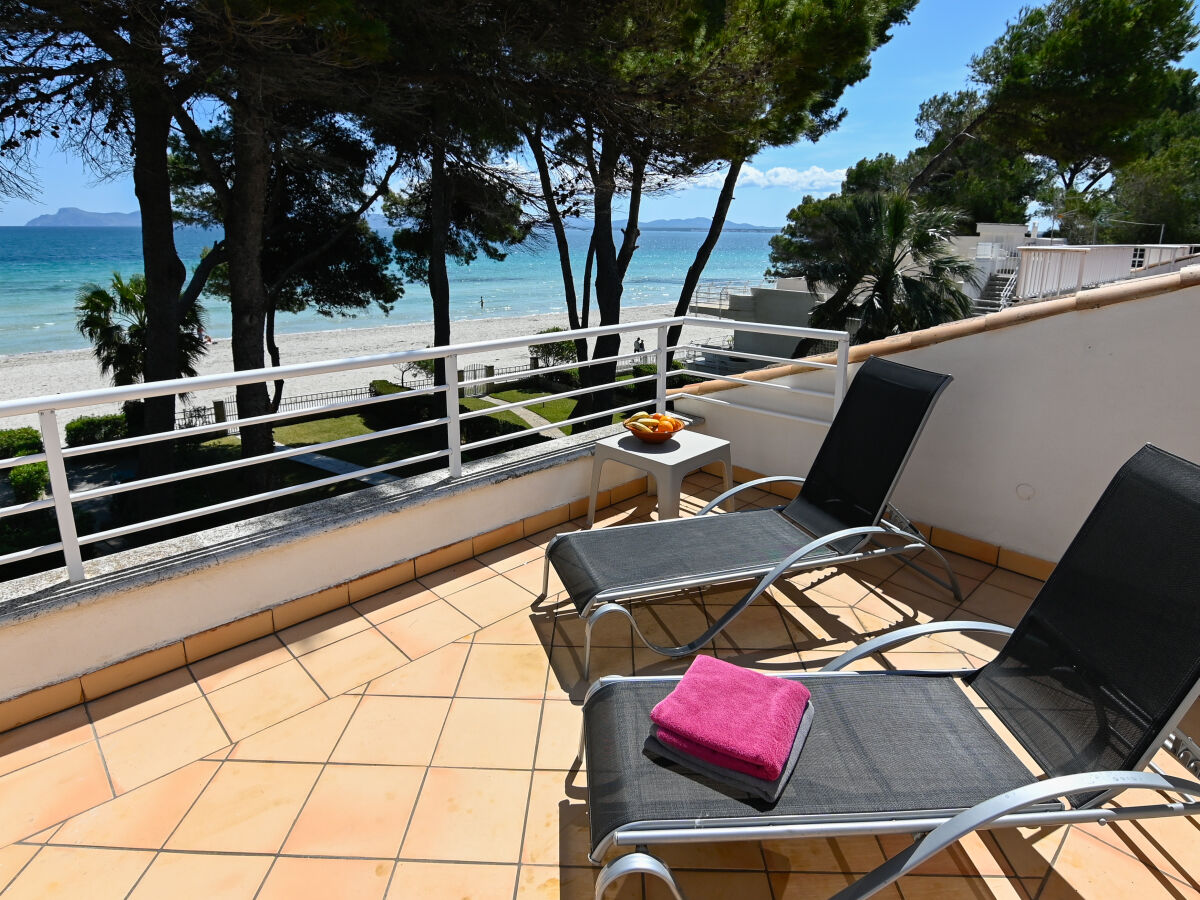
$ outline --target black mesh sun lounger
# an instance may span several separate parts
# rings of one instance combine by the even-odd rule
[[[650,845],[891,833],[922,833],[926,836],[835,896],[835,900],[869,897],[963,836],[979,829],[1018,826],[1035,827],[1200,813],[1200,782],[1168,776],[1150,762],[1156,750],[1167,749],[1194,775],[1200,776],[1200,748],[1178,729],[1179,720],[1200,695],[1200,606],[1194,592],[1200,580],[1200,467],[1147,445],[1121,468],[1016,629],[988,623],[938,622],[898,630],[862,644],[816,673],[784,676],[805,682],[818,710],[792,779],[772,806],[643,751],[652,706],[672,691],[679,678],[603,678],[590,689],[583,711],[591,833],[590,857],[598,865],[612,848],[634,846],[635,852],[615,858],[600,870],[595,897],[627,873],[653,874],[682,897],[667,866],[647,851]],[[855,660],[928,633],[975,630],[1009,635],[995,659],[979,669],[956,672],[846,672],[843,668]],[[1036,763],[1039,771],[1027,769],[973,704],[961,686],[967,684]],[[1137,806],[1123,793],[1132,790],[1166,793]]]
[[[547,547],[543,598],[547,592],[551,565],[561,579],[580,616],[586,619],[584,675],[589,675],[591,633],[595,622],[610,611],[624,613],[645,645],[666,656],[686,656],[707,643],[784,573],[881,556],[929,551],[940,560],[948,576],[943,582],[901,555],[901,559],[962,598],[954,573],[943,558],[888,501],[938,397],[952,378],[872,356],[857,371],[806,478],[787,476],[752,480],[713,500],[697,516],[558,535]],[[693,642],[676,647],[662,647],[647,640],[621,602],[688,588],[746,579],[759,578],[758,584]],[[710,515],[722,501],[735,493],[776,481],[800,483],[800,493],[788,505],[777,508]]]

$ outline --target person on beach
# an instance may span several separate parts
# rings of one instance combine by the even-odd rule
[[[633,343],[633,350],[637,353],[641,353],[645,351],[645,345],[643,339],[640,337],[636,337]]]
[[[480,307],[484,309],[485,303],[485,301],[483,296],[481,296],[480,299]]]

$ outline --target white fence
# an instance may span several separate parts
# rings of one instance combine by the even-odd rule
[[[1074,293],[1085,288],[1107,283],[1171,271],[1196,251],[1195,245],[1173,245],[1024,246],[1020,247],[1020,265],[1013,300],[1043,298]]]
[[[45,462],[49,468],[50,497],[0,507],[0,518],[53,509],[60,540],[0,555],[0,566],[62,552],[71,582],[85,578],[81,548],[145,531],[236,510],[242,507],[443,458],[450,479],[461,477],[464,452],[512,441],[511,433],[463,443],[460,426],[464,420],[634,384],[654,382],[653,404],[658,411],[665,411],[669,377],[689,374],[743,384],[764,392],[790,391],[827,398],[835,412],[845,393],[849,340],[845,332],[708,319],[690,316],[563,332],[555,338],[569,340],[655,329],[658,345],[651,351],[590,360],[584,366],[620,363],[649,356],[656,364],[657,372],[472,411],[460,411],[459,396],[495,377],[459,378],[460,358],[544,343],[544,334],[378,355],[31,398],[0,403],[0,427],[7,418],[37,414],[45,452],[0,460],[0,473],[23,464]],[[96,444],[65,448],[60,445],[58,417],[62,411],[161,396],[401,364],[443,358],[448,383],[380,396],[347,399],[291,411],[199,424],[168,432],[133,436]],[[399,404],[430,396],[440,397],[445,413],[433,418],[315,444],[278,449],[274,454],[237,458],[181,471],[71,490],[66,461],[94,453],[129,450],[157,442],[189,438],[208,439],[255,425],[281,425],[291,418],[355,410],[379,404]],[[87,534],[77,534],[74,511],[78,503],[278,461],[432,428],[445,430],[444,448],[281,488],[252,493],[150,519],[120,524]],[[686,324],[700,328],[737,329],[792,337],[836,341],[837,363],[813,364],[836,370],[834,390],[822,392],[683,369],[667,371],[668,354],[682,347],[668,345],[669,329]],[[616,396],[617,405],[528,430],[537,433],[647,406],[646,400]],[[541,375],[578,367],[578,362],[538,369]],[[696,396],[697,400],[752,410],[752,406]],[[792,362],[787,357],[755,357],[768,365]],[[794,414],[793,419],[827,426],[828,421]]]

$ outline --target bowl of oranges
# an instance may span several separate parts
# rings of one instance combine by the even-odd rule
[[[667,441],[676,433],[685,428],[685,423],[681,420],[666,413],[651,413],[637,412],[624,421],[624,427],[640,440],[649,443],[661,443]]]

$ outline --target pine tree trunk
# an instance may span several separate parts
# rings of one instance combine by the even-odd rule
[[[232,355],[235,369],[240,371],[264,368],[264,331],[267,302],[262,266],[262,251],[270,167],[267,116],[256,89],[259,78],[252,70],[244,70],[236,104],[232,112],[234,159],[235,168],[226,218],[226,227],[232,325]],[[266,383],[260,382],[237,387],[238,415],[243,418],[268,414],[270,406]],[[273,428],[266,424],[243,427],[240,431],[242,456],[268,455],[273,449]],[[270,482],[265,466],[256,466],[246,470],[255,491],[264,490]]]
[[[730,161],[730,168],[725,178],[720,191],[708,233],[696,253],[694,260],[686,274],[674,312],[675,317],[687,315],[692,297],[702,274],[720,237],[732,201],[736,183],[745,160],[736,159]],[[668,345],[673,346],[678,343],[682,329],[681,324],[670,328],[668,334]],[[668,353],[668,368],[674,361],[674,350]]]
[[[437,144],[432,151],[430,161],[430,230],[431,234],[428,267],[428,285],[433,308],[434,346],[445,346],[450,344],[450,298],[446,257],[450,216],[451,195],[446,168],[446,155],[444,146]],[[435,383],[442,386],[447,382],[444,359],[436,359],[435,364]]]
[[[168,162],[168,138],[173,115],[160,94],[147,84],[130,84],[130,104],[134,122],[134,185],[141,214],[141,236],[145,282],[146,344],[142,377],[146,383],[179,377],[179,299],[186,272],[175,248]],[[175,427],[175,395],[145,399],[143,404],[142,429],[147,433],[170,433]],[[143,478],[173,472],[174,441],[166,440],[144,445],[138,453],[138,473]],[[171,513],[172,491],[170,484],[138,491],[139,516],[146,521]]]

